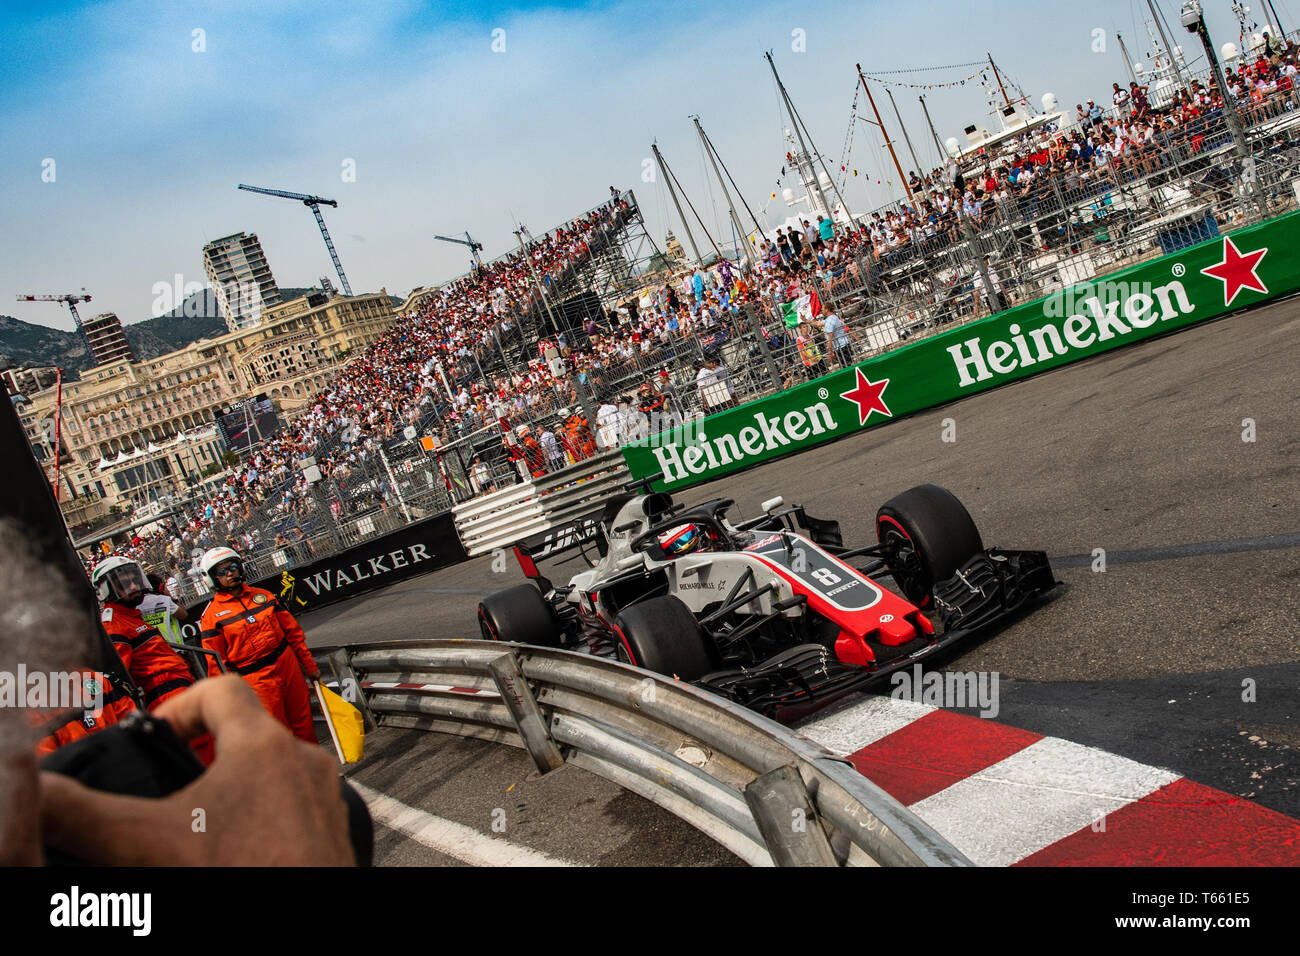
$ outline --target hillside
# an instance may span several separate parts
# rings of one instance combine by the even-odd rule
[[[81,339],[76,333],[54,329],[21,321],[12,317],[0,315],[0,355],[17,366],[62,364],[65,369],[81,370],[90,366],[89,353]]]
[[[124,333],[139,359],[149,359],[180,349],[202,338],[213,338],[227,331],[215,298],[208,288],[192,295],[177,309],[157,317],[124,325]],[[80,336],[71,331],[64,331],[30,323],[0,314],[0,355],[16,366],[62,366],[66,372],[83,371],[93,366],[92,359]],[[305,294],[309,289],[292,288],[280,290],[285,300]]]

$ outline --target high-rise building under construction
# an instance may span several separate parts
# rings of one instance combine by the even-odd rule
[[[136,358],[125,335],[119,318],[113,313],[102,313],[81,323],[82,332],[93,356],[95,366],[103,366],[122,359],[135,362]]]

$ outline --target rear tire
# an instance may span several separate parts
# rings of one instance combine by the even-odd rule
[[[615,623],[621,638],[620,656],[636,666],[685,681],[692,681],[715,669],[709,653],[708,638],[690,610],[679,598],[668,595],[653,598],[637,603],[623,610],[618,616]]]
[[[985,549],[974,521],[959,500],[949,491],[936,485],[927,484],[912,488],[894,497],[881,506],[877,515],[877,536],[882,544],[897,544],[902,547],[899,556],[888,563],[896,582],[906,598],[921,608],[931,605],[934,583],[947,579],[971,558]]]
[[[553,610],[534,584],[526,583],[490,595],[482,600],[477,608],[481,634],[487,640],[521,643],[547,647],[559,647],[561,643],[561,630]]]

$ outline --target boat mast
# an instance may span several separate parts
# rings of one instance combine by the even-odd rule
[[[894,110],[904,137],[906,143],[914,163],[918,177],[920,172],[921,166],[917,157],[902,119],[895,100],[891,91],[887,89],[886,91]]]
[[[817,149],[812,140],[811,133],[807,128],[777,75],[777,81],[795,125],[796,132],[802,127],[813,150],[812,154],[805,154],[809,165],[813,167],[813,156],[815,155],[822,168],[823,172],[835,193],[844,216],[852,223],[853,219],[852,214],[839,188],[826,165],[824,157]],[[833,220],[833,212],[825,199],[825,194],[821,193],[827,216]],[[767,57],[776,76],[775,66],[769,53]],[[812,176],[816,179],[815,169]],[[803,140],[801,135],[800,141],[801,145]]]
[[[941,167],[946,165],[947,152],[940,141],[930,116],[924,96],[920,95],[919,100],[928,125],[934,139],[938,151]]]
[[[735,182],[726,164],[712,143],[707,133],[702,134],[706,145],[718,162],[739,199],[743,207],[753,223],[755,232],[760,234],[763,230],[757,219],[745,200],[743,194]]]
[[[739,232],[739,241],[748,266],[752,269],[756,264],[756,257],[751,247],[747,233],[740,221],[725,181],[724,181],[715,156],[700,123],[698,116],[693,116],[693,121],[699,135],[701,142],[709,156],[716,177],[723,191],[730,213],[733,229]]]
[[[673,187],[672,180],[656,144],[652,142],[652,150],[664,181],[680,218],[695,257],[696,264],[702,264],[702,259],[687,220],[682,209],[676,193]]]
[[[1185,92],[1189,89],[1185,83],[1172,46],[1166,34],[1160,17],[1154,5],[1154,0],[1147,0],[1147,5],[1150,10],[1165,53],[1174,72],[1180,88]]]
[[[989,63],[1004,99],[1005,105],[1009,108],[1011,105],[1009,98],[997,67],[991,56],[991,53],[986,53]]]
[[[864,76],[860,64],[855,64],[862,87],[867,94],[868,101],[876,118],[877,126],[881,130],[890,154],[904,188],[909,201],[913,198],[908,182],[904,176],[892,143],[889,137]]]
[[[809,167],[811,175],[805,184],[814,199],[818,200],[823,211],[829,216],[830,208],[818,182],[815,170],[812,166],[811,156],[804,141],[802,133],[794,114],[794,110],[784,86],[777,72],[770,53],[764,53],[765,57],[768,61],[775,78],[803,156]],[[801,169],[803,164],[798,164]]]
[[[1273,4],[1272,0],[1266,0],[1268,8],[1272,11],[1272,18],[1276,25],[1277,32],[1274,37],[1280,39],[1285,38],[1285,33],[1281,21]]]
[[[1269,9],[1270,4],[1266,2],[1262,5],[1266,20],[1272,37],[1276,39],[1281,36],[1279,28],[1275,22],[1275,10],[1271,16]]]
[[[1116,37],[1128,72],[1133,83],[1136,84],[1137,80],[1132,63],[1121,35],[1117,31]]]

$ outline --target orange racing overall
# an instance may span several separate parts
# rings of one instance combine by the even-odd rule
[[[285,724],[298,737],[313,744],[317,743],[310,706],[310,693],[304,674],[315,677],[319,672],[306,645],[303,629],[270,591],[242,585],[237,593],[216,592],[201,617],[201,637],[203,646],[219,654],[231,672],[240,674],[256,692],[271,715]],[[216,676],[219,672],[216,662],[209,660],[209,676]]]

